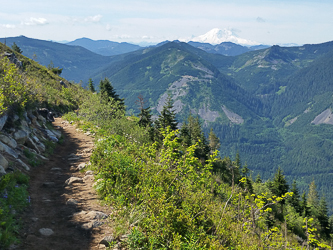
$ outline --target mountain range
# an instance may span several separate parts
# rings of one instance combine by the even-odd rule
[[[106,40],[99,40],[95,41],[88,38],[81,38],[65,44],[68,44],[66,45],[80,46],[85,48],[97,54],[107,56],[117,55],[126,53],[138,50],[142,48],[140,46],[123,42],[124,43],[119,43]]]
[[[7,38],[7,43],[14,42],[23,50],[23,54],[33,58],[33,53],[37,56],[36,60],[48,64],[51,60],[55,65],[63,68],[63,76],[76,81],[83,80],[83,87],[87,84],[88,79],[92,78],[96,86],[101,79],[108,77],[119,95],[125,99],[128,112],[136,114],[138,110],[136,104],[137,97],[141,94],[156,115],[160,111],[168,95],[172,97],[178,121],[183,122],[189,114],[200,117],[206,134],[212,128],[221,141],[221,155],[229,155],[232,159],[239,151],[242,161],[247,163],[252,172],[253,177],[258,174],[268,180],[280,165],[289,181],[296,180],[300,189],[305,191],[310,181],[315,180],[319,191],[325,195],[332,213],[333,203],[333,195],[330,191],[333,187],[333,125],[332,105],[333,87],[333,42],[290,47],[273,46],[269,47],[246,47],[231,43],[225,43],[214,45],[195,42],[166,42],[147,48],[138,48],[133,51],[113,56],[102,56],[79,46],[66,45],[21,37],[16,38]],[[216,52],[224,47],[224,51],[238,51],[227,56]]]

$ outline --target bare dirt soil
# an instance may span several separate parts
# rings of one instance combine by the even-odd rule
[[[53,155],[49,156],[49,161],[45,161],[42,165],[31,169],[30,174],[30,184],[29,191],[31,198],[31,205],[23,215],[23,228],[21,234],[21,244],[14,249],[27,250],[78,250],[101,249],[105,246],[98,244],[106,235],[110,235],[111,229],[107,226],[106,219],[102,219],[101,216],[93,216],[96,211],[109,215],[111,211],[109,207],[102,206],[95,191],[92,187],[93,181],[93,176],[85,173],[87,170],[78,171],[76,168],[82,163],[88,163],[93,145],[93,138],[77,131],[75,127],[64,121],[60,118],[57,118],[53,124],[55,128],[61,131],[64,137],[63,145],[58,145],[55,150]],[[82,178],[80,182],[65,186],[65,182],[71,177],[77,177]],[[52,235],[46,236],[49,232]],[[89,212],[94,211],[93,215]]]

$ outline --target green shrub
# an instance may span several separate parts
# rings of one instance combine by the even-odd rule
[[[9,107],[14,107],[18,108],[23,109],[28,100],[29,96],[27,87],[25,85],[21,75],[15,65],[10,63],[7,58],[3,58],[0,62],[0,114],[4,113]]]
[[[18,242],[17,235],[19,227],[19,224],[17,220],[17,214],[25,208],[30,202],[30,198],[27,191],[27,187],[29,179],[28,177],[20,172],[13,172],[15,173],[8,174],[1,177],[0,184],[0,248],[3,247],[5,248],[14,243]]]

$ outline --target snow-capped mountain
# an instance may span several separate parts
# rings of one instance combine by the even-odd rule
[[[196,42],[215,44],[219,44],[223,42],[230,42],[243,45],[259,45],[259,43],[254,41],[248,40],[241,38],[237,37],[231,30],[227,29],[226,28],[222,30],[217,28],[214,28],[205,34],[191,39],[189,40]]]

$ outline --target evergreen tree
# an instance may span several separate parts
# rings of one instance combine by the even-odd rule
[[[208,138],[210,150],[211,150],[211,154],[220,148],[220,141],[219,139],[213,131],[213,128],[211,128],[210,131]]]
[[[93,94],[95,92],[94,83],[93,85],[93,80],[90,78],[88,82],[88,88]]]
[[[262,180],[260,174],[258,174],[256,178],[255,183],[262,183]]]
[[[292,205],[300,215],[302,212],[300,197],[300,196],[296,183],[295,179],[292,184],[292,187],[290,191],[293,192],[293,195],[287,199],[288,203]]]
[[[188,147],[197,143],[198,145],[195,152],[195,156],[202,159],[207,159],[208,156],[210,152],[210,148],[208,144],[207,140],[202,130],[200,122],[198,117],[195,118],[191,115],[190,114],[187,120],[182,126],[180,130],[180,139],[181,139],[184,146]]]
[[[235,166],[239,168],[240,170],[241,166],[241,162],[239,152],[237,151],[235,159]]]
[[[275,174],[273,179],[269,187],[273,194],[279,197],[280,197],[287,192],[288,192],[289,188],[289,187],[286,180],[280,167],[279,167],[276,173]]]
[[[115,100],[119,104],[121,108],[124,108],[124,99],[120,98],[118,94],[116,94],[116,93],[108,78],[104,78],[106,79],[100,81],[99,85],[100,93],[104,100],[108,101],[108,103],[111,99],[111,98]]]
[[[138,121],[139,126],[144,127],[152,127],[152,120],[151,118],[152,116],[150,107],[144,108],[144,103],[145,103],[143,98],[142,95],[139,95],[138,98],[139,99],[137,103],[139,104],[139,108],[140,112],[138,116],[140,118],[139,123]]]
[[[309,215],[308,204],[306,196],[306,194],[304,191],[301,197],[300,205],[302,214],[303,217],[307,217]]]
[[[318,211],[319,201],[319,197],[316,186],[315,181],[312,181],[309,186],[309,190],[307,198],[307,205],[309,209],[310,214],[314,217],[318,217]]]
[[[18,45],[14,42],[12,46],[11,47],[13,51],[18,53],[22,54],[23,51],[18,47],[20,46],[16,46]]]
[[[327,237],[329,237],[330,231],[331,231],[330,226],[329,220],[328,213],[327,203],[325,197],[322,197],[320,200],[318,208],[318,220],[321,226],[321,228],[320,232]]]
[[[161,113],[158,118],[155,122],[158,129],[163,128],[165,129],[170,126],[171,130],[176,130],[178,124],[175,117],[176,115],[174,110],[173,109],[173,102],[171,96],[168,96],[166,104],[164,105],[162,110]]]

